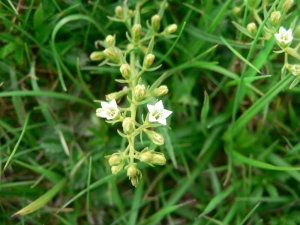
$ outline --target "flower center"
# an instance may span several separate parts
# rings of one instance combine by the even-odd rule
[[[154,110],[152,114],[153,117],[157,120],[161,117],[162,113],[162,110]]]

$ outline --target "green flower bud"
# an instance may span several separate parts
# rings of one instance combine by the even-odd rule
[[[90,59],[93,61],[100,61],[104,59],[105,58],[105,54],[101,51],[94,51],[96,52],[92,52],[90,56]]]
[[[177,28],[177,25],[175,24],[171,24],[173,25],[169,25],[167,28],[166,27],[164,31],[166,34],[170,34],[176,32]]]
[[[155,57],[155,55],[154,55],[150,53],[150,54],[147,55],[144,60],[144,64],[143,67],[147,69],[151,67],[154,61]]]
[[[150,163],[153,157],[153,156],[151,152],[142,152],[139,157],[139,158],[141,162]]]
[[[123,8],[121,6],[117,6],[115,9],[115,13],[117,17],[122,19],[123,18],[124,18]]]
[[[129,52],[130,51],[134,48],[134,45],[130,43],[126,46],[126,48]]]
[[[123,166],[121,165],[117,165],[119,166],[112,166],[111,169],[112,174],[116,174],[115,175],[119,173],[123,168]]]
[[[257,32],[257,29],[256,24],[252,22],[253,23],[249,23],[247,26],[247,31],[253,36],[255,36]]]
[[[242,11],[240,7],[234,7],[233,10],[233,14],[236,16],[240,16]]]
[[[160,96],[164,95],[168,93],[168,87],[165,85],[163,85],[159,87],[154,90],[153,95],[156,96]]]
[[[294,0],[286,0],[283,4],[281,8],[282,11],[284,12],[288,12],[291,7],[293,6],[294,2]]]
[[[106,43],[113,46],[114,44],[115,46],[115,40],[114,36],[110,35],[108,35],[105,40]]]
[[[166,163],[166,159],[164,155],[162,154],[154,154],[152,158],[151,163],[159,165],[165,165]]]
[[[130,66],[129,64],[122,64],[120,68],[120,71],[123,77],[127,80],[131,79],[130,78],[131,73]]]
[[[125,95],[129,92],[129,90],[126,86],[123,88],[124,89],[118,92],[114,92],[107,95],[106,96],[106,101],[110,102],[110,101],[114,99],[117,100],[124,96]]]
[[[161,20],[160,16],[156,14],[157,15],[152,16],[151,20],[151,24],[154,32],[158,32],[158,31],[160,28],[160,20]]]
[[[276,26],[279,24],[281,17],[281,13],[279,11],[276,11],[272,12],[272,13],[270,17],[270,21],[271,25],[275,27]]]
[[[118,155],[113,155],[109,158],[109,162],[110,166],[117,166],[121,164],[122,162],[122,158]]]
[[[134,120],[129,117],[126,117],[123,121],[122,125],[124,133],[126,134],[130,134],[134,132],[135,128],[135,125]]]
[[[127,169],[127,175],[130,179],[131,178],[137,177],[138,173],[138,171],[134,165],[130,165]]]
[[[140,40],[141,30],[141,25],[139,24],[135,24],[132,29],[132,35],[133,43],[134,45],[138,45]]]
[[[130,179],[133,186],[136,187],[138,186],[138,179],[139,181],[138,177],[134,177]]]
[[[108,59],[115,63],[119,64],[120,62],[120,58],[119,54],[115,48],[108,48],[103,51],[103,52]]]
[[[294,64],[296,65],[292,65],[290,68],[290,72],[295,76],[299,76],[300,74],[300,65],[298,64]]]
[[[145,86],[142,84],[138,84],[134,89],[134,95],[136,100],[139,101],[145,96],[146,90]]]
[[[149,138],[154,144],[159,145],[163,145],[164,143],[164,137],[160,134],[154,131],[145,130],[146,133]]]

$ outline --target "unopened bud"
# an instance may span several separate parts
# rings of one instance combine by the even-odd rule
[[[137,177],[138,173],[138,171],[134,165],[130,165],[127,169],[127,176],[131,178]]]
[[[141,153],[139,158],[141,162],[150,163],[153,157],[152,153],[150,152],[143,152]]]
[[[134,45],[131,43],[129,43],[126,47],[127,50],[130,51],[134,48]]]
[[[129,117],[126,117],[123,121],[122,125],[124,133],[126,134],[130,134],[134,132],[135,128],[135,124],[133,120]]]
[[[123,18],[124,18],[123,8],[121,6],[117,6],[115,9],[115,13],[117,17],[122,19]]]
[[[95,51],[97,52],[92,52],[90,56],[90,59],[93,61],[100,61],[104,59],[105,58],[105,54],[101,51]]]
[[[281,8],[282,11],[284,12],[288,12],[291,7],[293,6],[294,2],[294,0],[286,0],[283,4]]]
[[[119,165],[117,166],[112,166],[111,169],[112,174],[116,174],[115,175],[119,173],[123,168],[124,167]]]
[[[133,11],[132,10],[128,10],[128,17],[132,17],[133,13]]]
[[[154,61],[155,57],[155,55],[154,55],[150,53],[150,54],[147,55],[144,60],[144,64],[143,67],[147,69],[151,67]]]
[[[151,163],[159,165],[165,165],[166,163],[166,159],[164,155],[162,154],[154,154],[152,159],[151,162]]]
[[[281,17],[281,13],[279,11],[276,11],[272,12],[272,13],[270,17],[270,21],[271,25],[275,27],[276,26],[279,24]]]
[[[164,143],[164,137],[160,134],[154,131],[151,131],[147,130],[146,133],[149,138],[154,144],[159,145],[163,145]]]
[[[160,16],[156,14],[157,15],[152,16],[151,20],[151,24],[154,32],[158,32],[158,31],[160,28],[160,20],[161,20]]]
[[[233,10],[233,14],[236,16],[240,16],[242,11],[240,7],[234,7]]]
[[[177,25],[175,24],[171,24],[173,25],[169,25],[164,31],[165,33],[170,34],[176,32],[177,28]]]
[[[108,48],[103,51],[103,52],[107,58],[113,62],[118,64],[120,61],[120,57],[118,52],[117,54],[117,50],[114,48]]]
[[[134,95],[136,100],[138,101],[140,100],[145,96],[146,90],[145,86],[142,84],[138,84],[134,89]]]
[[[294,65],[292,65],[290,70],[291,72],[294,76],[299,76],[300,74],[300,65],[298,64]]]
[[[115,44],[115,40],[114,36],[110,35],[108,35],[105,40],[106,43],[113,46]]]
[[[153,96],[160,96],[164,95],[168,93],[168,87],[165,85],[163,85],[155,89],[153,94],[155,95]]]
[[[134,177],[130,179],[133,186],[136,187],[138,186],[138,177]]]
[[[253,36],[255,36],[257,32],[257,29],[256,24],[252,22],[253,23],[249,23],[247,26],[247,31]]]
[[[114,99],[117,100],[124,96],[125,95],[129,92],[129,89],[125,86],[123,89],[123,90],[116,92],[111,93],[107,95],[106,96],[106,101],[110,102],[110,101]]]
[[[130,65],[128,64],[122,64],[121,68],[120,66],[120,71],[123,77],[128,80],[129,79],[130,79],[131,72],[130,67]]]
[[[122,163],[122,158],[118,155],[113,155],[109,158],[109,162],[110,166],[117,166]]]
[[[141,25],[139,24],[135,24],[132,29],[132,35],[133,43],[134,45],[138,45],[140,40],[141,30]]]

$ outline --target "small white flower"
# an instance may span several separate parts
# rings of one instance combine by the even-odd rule
[[[108,120],[113,119],[118,115],[119,111],[118,106],[117,108],[117,104],[115,100],[116,99],[114,99],[109,102],[101,102],[101,107],[103,108],[98,108],[96,111],[96,116],[108,119]]]
[[[147,104],[147,105],[149,112],[149,121],[152,122],[158,122],[164,125],[166,125],[166,118],[173,112],[165,109],[164,108],[162,101],[160,99],[155,105],[151,105]]]
[[[280,32],[275,34],[275,37],[280,45],[282,45],[282,47],[286,47],[292,42],[293,38],[292,33],[292,29],[290,29],[286,30],[284,27],[280,27],[279,31]]]
[[[291,67],[291,73],[296,76],[299,76],[300,74],[300,65],[298,64],[294,65]]]

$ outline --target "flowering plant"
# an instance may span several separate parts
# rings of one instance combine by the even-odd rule
[[[108,35],[104,41],[97,41],[96,44],[100,44],[105,50],[93,52],[90,56],[91,60],[96,61],[103,61],[100,65],[106,64],[118,67],[123,78],[115,81],[126,85],[122,90],[106,95],[107,102],[101,100],[101,108],[96,109],[96,116],[107,119],[107,122],[113,124],[118,122],[122,123],[123,131],[117,131],[120,136],[127,139],[128,144],[126,148],[106,157],[107,158],[113,174],[117,174],[123,169],[127,170],[127,175],[133,186],[137,186],[142,176],[141,172],[137,167],[137,161],[152,165],[164,165],[166,162],[165,154],[155,151],[156,146],[164,145],[164,137],[153,129],[160,126],[167,126],[167,117],[173,112],[165,109],[162,100],[157,101],[156,97],[162,96],[168,93],[168,86],[159,84],[168,76],[164,74],[151,85],[147,87],[143,82],[143,76],[145,72],[157,70],[160,66],[152,67],[155,59],[153,52],[155,37],[162,36],[170,38],[177,28],[175,24],[168,26],[160,33],[160,21],[167,3],[163,2],[159,13],[151,18],[151,25],[149,25],[146,33],[142,37],[142,27],[140,21],[139,10],[142,4],[137,4],[135,11],[131,11],[126,5],[116,7],[116,16],[110,18],[111,20],[124,23],[128,29],[127,38],[129,42],[127,49],[123,50],[117,47],[114,35]],[[142,134],[145,133],[153,144],[145,148],[140,151],[136,149],[135,142],[138,134],[143,144]],[[138,121],[137,114],[137,108],[145,108],[146,103],[149,111],[144,119],[143,115],[140,121]],[[129,107],[122,107],[121,97],[127,96]],[[142,63],[139,62],[138,58],[143,58]]]
[[[296,77],[289,87],[292,88],[300,81],[300,71],[299,73],[300,64],[289,64],[288,61],[289,56],[296,58],[298,61],[300,58],[299,52],[297,52],[300,46],[300,42],[295,48],[290,47],[294,39],[293,35],[293,31],[295,27],[297,18],[292,24],[290,24],[289,29],[286,29],[281,25],[284,20],[284,18],[289,16],[288,12],[292,8],[294,4],[294,0],[283,0],[280,4],[277,0],[272,6],[269,16],[265,18],[266,23],[259,17],[259,12],[263,10],[263,7],[259,7],[261,0],[246,0],[247,6],[253,15],[253,19],[256,21],[248,24],[246,29],[234,22],[233,23],[239,30],[250,38],[255,39],[258,32],[256,24],[263,27],[264,36],[258,38],[263,42],[270,39],[274,37],[277,43],[281,50],[273,52],[278,53],[284,53],[285,57],[284,64],[281,71],[282,73],[282,78],[286,73],[287,71]],[[265,7],[269,4],[267,2],[262,5]],[[274,6],[278,6],[276,11]]]

